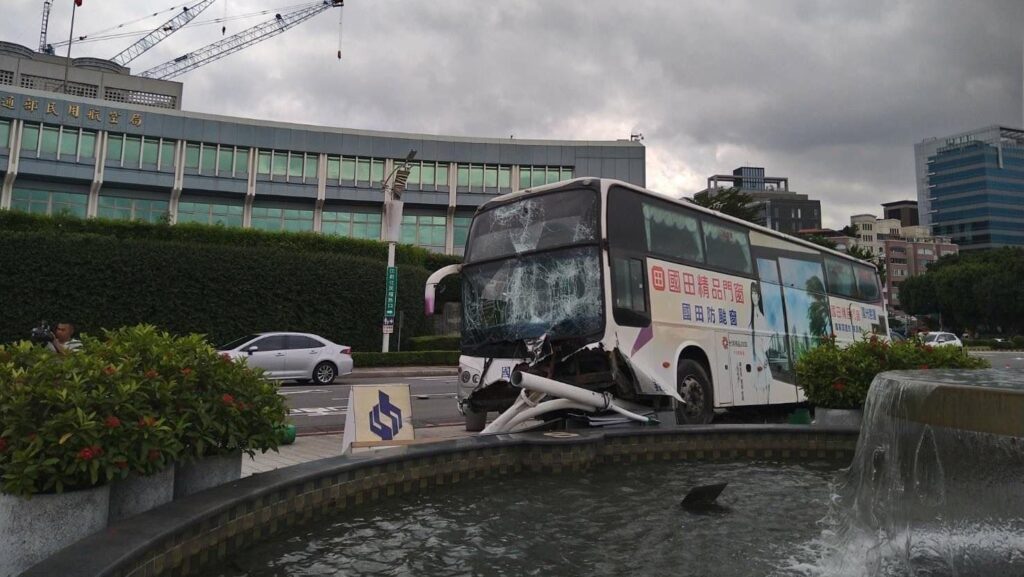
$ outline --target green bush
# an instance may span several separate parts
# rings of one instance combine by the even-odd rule
[[[1013,337],[1011,341],[1013,345],[1017,348],[1024,348],[1024,335],[1018,335]]]
[[[957,347],[927,347],[916,341],[910,340],[891,344],[872,336],[869,340],[859,341],[849,345],[840,346],[832,339],[804,354],[796,364],[797,380],[810,403],[818,407],[849,409],[863,407],[870,385],[877,374],[884,371],[899,370],[951,368],[976,369],[990,366],[988,361],[971,356]]]
[[[81,350],[61,356],[26,341],[0,347],[0,492],[25,496],[91,487],[133,474],[144,475],[154,474],[175,462],[210,454],[275,450],[279,443],[278,429],[285,423],[285,402],[259,373],[222,357],[198,336],[178,338],[145,325],[108,332],[101,338],[83,337]]]
[[[277,248],[293,253],[334,253],[386,262],[388,249],[386,243],[376,241],[302,232],[274,232],[190,223],[174,225],[130,221],[99,219],[83,219],[70,216],[43,216],[14,211],[0,211],[0,231],[44,233],[48,236],[86,233],[126,240],[154,240],[248,248]],[[461,262],[458,257],[437,254],[413,245],[397,245],[396,250],[396,264],[427,268],[431,272],[446,265]]]
[[[354,366],[358,368],[404,366],[431,366],[436,365],[453,366],[458,365],[460,353],[456,351],[408,351],[383,353],[377,352],[352,352]]]
[[[328,252],[298,252],[275,246],[234,246],[141,239],[122,239],[92,234],[0,231],[0,292],[5,306],[0,307],[0,343],[23,339],[42,318],[54,321],[59,317],[76,323],[80,332],[98,334],[100,330],[144,322],[160,326],[175,334],[204,333],[212,343],[222,343],[256,331],[297,331],[314,333],[357,350],[373,350],[379,347],[384,305],[385,261]],[[423,286],[431,271],[416,266],[399,265],[397,309],[405,312],[403,334],[414,336],[427,332],[427,320],[423,313]]]
[[[461,337],[458,335],[447,335],[443,336],[429,336],[415,337],[411,339],[409,349],[412,351],[456,351],[460,350]]]
[[[996,346],[996,341],[992,339],[962,339],[962,342],[965,347],[989,347],[991,348]]]

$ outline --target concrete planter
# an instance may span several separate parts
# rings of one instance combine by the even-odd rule
[[[173,465],[165,470],[149,476],[138,476],[133,474],[126,479],[116,481],[111,485],[109,522],[113,523],[118,520],[136,515],[171,501],[174,495],[174,487],[175,469]]]
[[[817,426],[834,426],[855,427],[860,428],[863,416],[863,409],[841,409],[823,408],[817,407],[814,411],[815,418],[812,425]]]
[[[108,522],[110,484],[89,489],[62,493],[33,495],[30,499],[13,495],[0,494],[0,577],[13,577],[59,550],[106,527]]]
[[[206,457],[190,463],[176,465],[174,479],[174,498],[181,498],[206,489],[236,480],[241,477],[242,453],[238,452],[227,455]]]

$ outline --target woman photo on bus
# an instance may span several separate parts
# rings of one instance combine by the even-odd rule
[[[754,370],[754,386],[757,391],[768,392],[772,378],[768,352],[771,344],[772,336],[772,331],[766,319],[763,299],[760,287],[758,282],[752,282],[750,287],[751,319],[751,328],[752,358]]]

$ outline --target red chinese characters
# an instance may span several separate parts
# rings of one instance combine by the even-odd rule
[[[651,271],[652,279],[652,283],[655,290],[661,291],[665,291],[665,272],[663,268],[659,266],[654,266]]]
[[[679,272],[675,270],[668,270],[668,287],[670,292],[679,293],[681,292],[681,288],[680,277]]]
[[[693,273],[683,273],[683,286],[685,294],[691,295],[695,295],[695,281]]]

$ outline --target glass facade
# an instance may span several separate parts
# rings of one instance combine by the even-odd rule
[[[252,211],[251,227],[255,229],[270,231],[289,231],[293,232],[308,231],[313,231],[313,210],[258,206],[253,206]]]
[[[357,212],[329,209],[325,208],[322,217],[322,233],[348,237],[375,240],[381,240],[381,212]]]
[[[420,214],[403,214],[401,230],[401,242],[405,244],[413,244],[435,252],[445,252],[446,218],[443,214],[438,215]]]
[[[242,227],[244,210],[242,204],[235,204],[185,201],[183,200],[178,203],[177,223],[196,223],[232,227]]]
[[[126,220],[156,223],[165,221],[168,214],[169,204],[166,200],[100,195],[99,200],[98,217],[116,220]]]
[[[928,159],[928,183],[930,198],[932,233],[938,236],[948,236],[964,250],[1005,246],[1024,246],[1024,134],[1012,130],[1000,143],[970,140],[939,148],[936,154]]]
[[[24,212],[54,216],[60,215],[73,216],[85,219],[87,212],[88,195],[83,193],[77,193],[15,187],[12,192],[12,200],[11,209]]]
[[[573,168],[567,167],[522,166],[520,166],[519,173],[519,188],[529,188],[557,182],[574,178]]]

